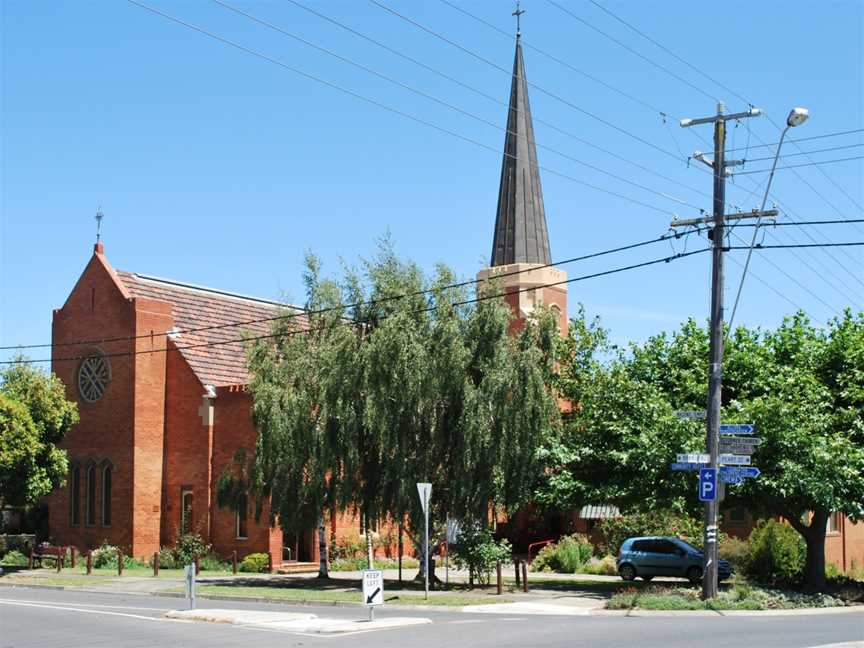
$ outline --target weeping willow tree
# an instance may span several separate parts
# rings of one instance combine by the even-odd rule
[[[540,313],[517,337],[508,334],[512,311],[490,288],[483,300],[473,301],[474,292],[466,287],[452,287],[456,277],[442,265],[428,278],[415,264],[398,259],[388,241],[383,242],[375,259],[363,263],[360,270],[345,269],[339,280],[322,279],[319,261],[311,254],[306,261],[306,319],[286,318],[275,323],[272,338],[255,341],[249,349],[254,421],[259,431],[252,482],[259,497],[270,497],[272,516],[287,530],[307,528],[317,520],[322,544],[324,510],[351,510],[370,520],[407,520],[414,530],[422,519],[415,483],[433,483],[433,511],[485,521],[492,506],[512,511],[526,500],[539,473],[538,450],[558,425],[558,406],[548,387],[556,326],[552,313]],[[322,576],[325,572],[326,551],[322,545]]]

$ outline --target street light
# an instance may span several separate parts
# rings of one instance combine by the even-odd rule
[[[789,129],[799,126],[809,119],[809,109],[802,107],[794,107],[789,113],[786,122],[786,126],[782,132],[777,148],[773,162],[771,171],[768,179],[760,211],[764,210],[769,194],[780,152],[785,136]],[[729,323],[729,331],[731,332],[741,293],[746,276],[756,238],[761,218],[756,221],[750,246],[748,252]]]

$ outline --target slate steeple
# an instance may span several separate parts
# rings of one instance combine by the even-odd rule
[[[545,214],[528,93],[520,36],[517,31],[514,63],[497,210],[492,252],[490,265],[494,267],[516,263],[549,264],[551,260]]]

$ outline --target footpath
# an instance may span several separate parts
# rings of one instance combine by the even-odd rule
[[[661,610],[604,610],[605,602],[619,590],[634,586],[612,576],[542,574],[529,574],[529,592],[517,588],[513,577],[506,577],[502,595],[498,595],[495,586],[467,588],[467,573],[449,570],[449,587],[431,590],[426,601],[421,585],[409,579],[415,572],[406,570],[400,587],[397,570],[384,570],[384,603],[388,610],[434,610],[480,614],[575,616],[778,616],[782,615],[864,613],[862,606],[779,610]],[[216,574],[203,572],[196,578],[196,596],[207,601],[258,602],[272,604],[323,606],[362,606],[360,586],[362,572],[333,572],[328,580],[319,580],[315,574]],[[0,587],[24,587],[123,595],[148,595],[183,599],[184,581],[180,573],[163,573],[155,577],[142,570],[119,576],[106,570],[95,570],[91,576],[68,569],[60,573],[47,569],[25,570],[6,572],[0,578]],[[287,624],[290,628],[328,627],[329,621],[307,614],[226,609],[217,610],[177,611],[172,618],[238,624]],[[395,622],[392,618],[374,622],[376,627],[394,623],[410,624],[427,623],[428,619],[400,616],[404,621]],[[356,622],[350,626],[330,620],[333,628],[314,632],[357,632]],[[655,579],[654,584],[674,585],[684,583],[678,579]],[[178,601],[178,608],[186,607]]]

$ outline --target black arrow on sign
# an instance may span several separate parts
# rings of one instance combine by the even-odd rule
[[[380,586],[371,594],[367,597],[366,604],[371,604],[373,601],[375,597],[381,590]]]

